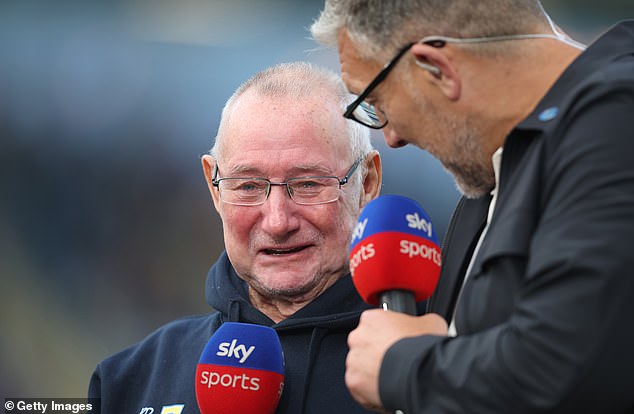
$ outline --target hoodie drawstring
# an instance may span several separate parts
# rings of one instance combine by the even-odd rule
[[[307,359],[305,380],[303,385],[301,399],[302,412],[306,412],[306,397],[308,390],[310,382],[311,372],[314,365],[315,365],[321,343],[323,339],[327,334],[328,330],[323,328],[315,327],[312,333],[308,349],[308,354]]]
[[[228,307],[227,314],[228,322],[240,322],[240,304],[238,300],[231,300]]]

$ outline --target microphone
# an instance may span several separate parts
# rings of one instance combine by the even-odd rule
[[[389,310],[416,315],[416,302],[429,298],[437,285],[441,263],[441,253],[436,233],[429,217],[418,203],[406,197],[394,195],[382,195],[369,202],[362,211],[355,227],[350,247],[350,269],[355,287],[365,302]]]
[[[273,328],[259,325],[231,322],[224,322],[212,336],[203,350],[196,370],[195,387],[197,403],[202,414],[272,414],[276,409],[284,386],[284,362],[282,348],[277,334]]]

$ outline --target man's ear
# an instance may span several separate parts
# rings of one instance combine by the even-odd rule
[[[201,161],[206,182],[213,200],[214,206],[219,213],[219,202],[220,204],[218,189],[212,185],[213,175],[216,164],[216,160],[209,154],[206,154],[201,157]]]
[[[457,100],[460,96],[461,92],[461,81],[454,63],[448,54],[448,47],[440,48],[425,44],[415,43],[410,50],[416,60],[415,62],[418,67],[427,72],[430,82],[437,85],[445,96],[449,99],[453,101]]]
[[[364,207],[367,203],[377,197],[380,193],[382,182],[382,168],[380,155],[377,150],[372,150],[366,157],[364,161],[365,162],[367,171],[363,179],[362,188],[362,193],[360,201],[360,208]]]

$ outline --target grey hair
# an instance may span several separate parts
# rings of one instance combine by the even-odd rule
[[[353,96],[348,93],[340,77],[331,70],[306,62],[292,62],[277,65],[259,72],[239,86],[233,94],[227,101],[222,111],[218,132],[209,154],[217,161],[221,155],[223,144],[226,139],[224,132],[233,114],[233,108],[235,104],[245,92],[252,90],[262,97],[290,97],[300,101],[318,92],[323,92],[332,97],[338,104],[343,114],[348,104],[355,100]],[[373,150],[369,129],[351,120],[344,120],[347,127],[347,136],[350,147],[350,153],[353,158],[351,162],[362,156],[366,155]],[[361,176],[365,174],[365,163],[361,163],[362,174],[354,174]]]
[[[497,36],[536,33],[542,30],[549,30],[548,18],[539,0],[398,0],[394,1],[374,0],[326,0],[324,9],[311,27],[312,37],[323,44],[333,47],[337,47],[337,36],[342,29],[346,29],[349,37],[358,47],[362,58],[375,58],[390,55],[407,43],[417,41],[426,36],[435,35],[464,38]],[[493,49],[505,46],[490,44],[479,44],[474,49]]]

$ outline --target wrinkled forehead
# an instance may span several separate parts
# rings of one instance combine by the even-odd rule
[[[221,133],[221,150],[219,156],[221,162],[239,158],[249,152],[256,152],[260,154],[274,156],[281,151],[317,155],[322,158],[343,158],[348,161],[351,146],[341,108],[334,98],[318,93],[314,95],[302,97],[286,96],[266,96],[253,92],[247,91],[234,104],[224,123]]]

